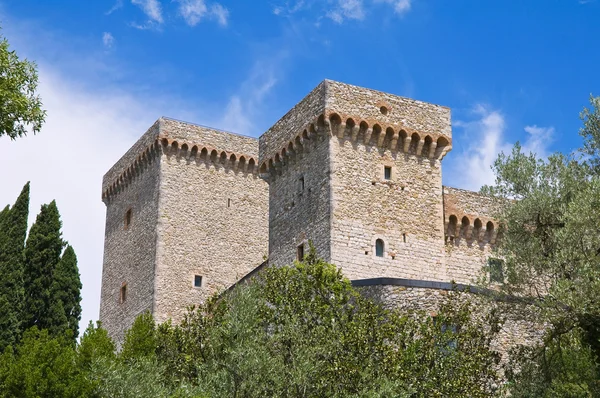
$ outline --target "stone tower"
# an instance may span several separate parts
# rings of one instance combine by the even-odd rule
[[[441,160],[451,147],[450,109],[443,107],[327,80],[322,83],[260,138],[261,174],[270,184],[269,249],[270,264],[280,265],[289,263],[306,250],[308,240],[312,240],[320,256],[341,267],[350,279],[389,277],[434,280],[450,280],[444,260],[444,217]]]
[[[150,311],[159,323],[171,318],[177,323],[189,305],[200,303],[213,293],[228,287],[261,263],[267,254],[268,214],[268,186],[258,175],[258,140],[161,117],[104,176],[102,198],[107,208],[100,315],[101,321],[111,336],[120,342],[136,316],[145,311]]]
[[[268,266],[286,265],[303,256],[312,240],[320,257],[342,268],[344,273],[356,286],[397,285],[423,294],[452,288],[450,281],[469,284],[480,275],[495,243],[497,231],[492,200],[473,192],[442,186],[442,159],[451,148],[451,109],[326,79],[258,139],[259,140],[161,117],[104,176],[102,194],[107,210],[100,319],[118,343],[137,315],[150,310],[159,323],[170,318],[179,321],[189,305],[197,304],[263,267],[268,254]]]

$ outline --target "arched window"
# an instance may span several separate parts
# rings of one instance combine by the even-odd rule
[[[384,241],[381,239],[377,239],[375,245],[375,252],[377,257],[383,257],[384,253]]]

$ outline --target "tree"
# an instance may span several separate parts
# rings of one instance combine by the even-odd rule
[[[148,311],[138,316],[135,320],[132,326],[126,333],[120,357],[126,361],[142,358],[146,358],[151,359],[155,357],[157,344],[154,319]]]
[[[39,132],[47,114],[43,109],[40,97],[36,94],[38,79],[36,64],[25,59],[21,61],[15,51],[10,50],[8,41],[0,35],[0,137],[6,135],[12,139],[25,135],[29,127],[35,133]]]
[[[23,188],[13,207],[9,209],[8,205],[0,214],[0,276],[0,332],[0,353],[9,345],[14,345],[19,339],[21,328],[22,307],[24,295],[23,276],[23,251],[26,238],[30,187],[28,182]]]
[[[75,349],[61,337],[51,337],[46,329],[41,331],[35,327],[25,332],[21,343],[14,352],[11,346],[0,358],[0,397],[87,397],[91,389],[91,384],[87,381],[84,373],[77,366]]]
[[[91,320],[80,340],[77,350],[78,356],[78,364],[80,368],[90,370],[94,362],[100,359],[106,359],[111,360],[115,358],[115,344],[108,335],[107,331],[101,327],[101,323],[98,321],[95,326]]]
[[[545,388],[554,388],[557,392],[556,382],[562,383],[555,370],[574,363],[563,359],[578,351],[573,346],[590,353],[590,360],[583,362],[590,365],[598,378],[600,374],[596,361],[600,358],[600,258],[600,235],[597,230],[600,223],[600,98],[591,98],[592,108],[582,111],[584,148],[571,155],[553,154],[546,161],[533,154],[524,154],[518,143],[509,155],[501,154],[493,166],[496,176],[495,187],[483,187],[483,192],[502,199],[503,206],[498,216],[506,227],[498,251],[505,260],[506,283],[503,288],[509,294],[527,296],[532,304],[540,308],[542,317],[539,321],[550,325],[544,340],[530,355],[525,355],[517,368],[532,369],[540,366]],[[591,387],[586,378],[578,380],[570,379],[568,383],[581,383],[586,386],[582,391]],[[572,375],[583,376],[587,372],[575,371]],[[521,374],[531,376],[536,372],[525,372]]]
[[[72,246],[68,245],[53,272],[52,277],[52,284],[50,290],[50,301],[51,321],[50,330],[55,335],[62,335],[66,330],[70,330],[75,338],[79,335],[79,329],[78,325],[81,318],[81,284],[80,277],[77,265],[77,258]]]
[[[41,210],[30,230],[24,251],[25,265],[24,282],[25,294],[23,319],[25,328],[36,326],[41,329],[46,329],[57,323],[52,316],[56,317],[56,312],[52,310],[51,297],[51,289],[54,271],[61,258],[64,242],[61,237],[61,225],[60,216],[54,200],[49,205],[42,205]],[[64,320],[64,311],[60,318]]]
[[[452,294],[436,319],[423,312],[405,314],[390,310],[361,296],[335,266],[317,259],[312,249],[305,261],[292,266],[269,268],[249,284],[240,286],[190,313],[177,333],[171,325],[161,334],[157,359],[169,369],[175,369],[178,377],[195,377],[199,387],[207,396],[220,397],[267,396],[280,397],[296,397],[319,396],[346,397],[458,396],[487,397],[494,394],[492,386],[497,382],[497,354],[489,349],[491,335],[485,334],[483,324],[471,316],[472,310],[468,301],[455,301]],[[163,342],[174,335],[175,343]],[[190,358],[193,364],[175,358]]]

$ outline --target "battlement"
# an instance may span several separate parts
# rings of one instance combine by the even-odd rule
[[[441,159],[451,148],[451,125],[449,108],[410,99],[373,90],[328,80],[325,80],[261,136],[259,141],[260,163],[261,172],[266,173],[271,167],[276,167],[288,157],[303,150],[305,141],[320,134],[325,134],[354,142],[361,142],[365,145],[403,152],[432,159]]]
[[[104,176],[102,187],[102,200],[106,201],[125,187],[137,176],[160,154],[164,154],[191,161],[205,162],[228,167],[236,171],[251,173],[257,173],[258,151],[258,139],[168,118],[162,116],[153,125]]]
[[[500,204],[496,199],[471,191],[444,186],[443,191],[445,237],[447,242],[462,239],[469,241],[476,241],[482,244],[495,244],[499,229],[498,221],[493,218],[493,215],[497,213]]]

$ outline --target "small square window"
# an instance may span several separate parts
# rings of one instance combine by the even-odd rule
[[[303,261],[304,259],[304,244],[302,244],[297,247],[297,260],[299,261]]]
[[[123,283],[120,290],[120,303],[124,303],[126,301],[127,297],[127,284],[125,283]]]
[[[384,179],[387,180],[391,180],[392,168],[388,166],[385,166],[384,169]]]
[[[124,229],[128,229],[131,223],[132,219],[132,210],[131,208],[126,211],[124,219]]]
[[[488,258],[488,265],[490,277],[490,282],[497,283],[503,283],[504,281],[503,268],[504,262],[502,259],[492,258]]]
[[[202,287],[202,276],[198,275],[195,275],[194,278],[194,287],[198,287],[196,288]]]

